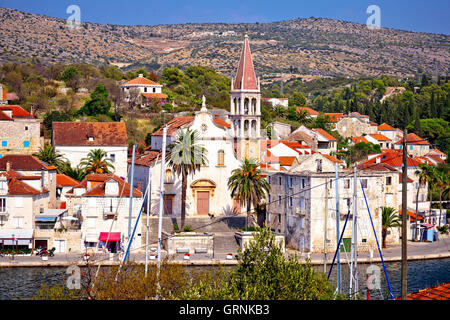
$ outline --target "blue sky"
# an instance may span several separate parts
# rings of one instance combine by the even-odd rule
[[[365,13],[368,5],[378,5],[381,10],[381,27],[392,28],[413,31],[450,34],[450,0],[392,0],[380,1],[372,0],[368,1],[362,0],[295,0],[291,1],[285,0],[272,1],[260,0],[227,0],[223,1],[205,0],[130,0],[126,1],[118,0],[53,0],[0,0],[0,6],[54,17],[67,18],[66,7],[74,4],[79,6],[81,10],[81,21],[88,22],[128,25],[149,25],[206,22],[222,22],[229,23],[250,22],[271,22],[297,18],[320,17],[336,19],[360,23],[365,23],[370,14]]]

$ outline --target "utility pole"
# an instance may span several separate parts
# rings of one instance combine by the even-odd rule
[[[352,237],[351,256],[350,279],[350,290],[349,288],[350,295],[350,299],[354,298],[355,296],[353,291],[357,292],[358,290],[357,264],[357,168],[355,164],[354,169],[354,187],[353,202]],[[355,290],[353,290],[353,278],[355,281]]]
[[[151,163],[149,163],[148,186],[147,203],[147,214],[146,219],[147,217],[146,224],[146,237],[145,256],[145,276],[147,276],[148,268],[148,256],[149,236],[149,221],[150,211],[151,191],[151,172],[152,166],[151,168]]]
[[[408,217],[407,212],[407,139],[407,132],[405,128],[403,135],[403,141],[402,146],[403,152],[402,183],[402,251],[401,275],[401,296],[402,300],[407,300],[407,221]]]
[[[328,210],[328,190],[329,192],[328,185],[328,180],[325,185],[325,208],[324,227],[324,269],[324,273],[328,272],[327,271],[327,256],[326,252],[327,234],[327,230]]]
[[[132,210],[132,205],[133,191],[134,177],[134,173],[135,153],[135,144],[133,145],[132,154],[131,173],[131,178],[128,182],[130,186],[129,203],[129,211],[128,230],[128,242],[132,241],[131,240],[131,230]],[[128,254],[127,259],[129,262],[129,259],[130,255]]]
[[[159,280],[160,270],[161,254],[162,232],[162,222],[164,207],[164,180],[165,164],[166,146],[166,142],[167,128],[165,125],[163,128],[163,136],[162,149],[161,162],[160,185],[160,197],[159,210],[158,233],[158,241],[157,264],[157,277],[158,289],[159,287]]]
[[[339,182],[338,163],[335,163],[336,178],[335,182],[336,192],[336,246],[339,246],[340,235],[339,218],[340,220],[339,207]],[[341,292],[341,285],[340,287],[341,281],[340,259],[340,247],[337,247],[337,288],[338,292]]]

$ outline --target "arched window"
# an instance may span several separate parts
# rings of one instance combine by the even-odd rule
[[[218,166],[224,166],[224,150],[219,150],[218,153],[218,161],[217,159]]]
[[[172,171],[171,169],[167,169],[165,172],[165,183],[173,183],[173,176]]]

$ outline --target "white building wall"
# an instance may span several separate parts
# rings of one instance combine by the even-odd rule
[[[111,163],[113,164],[115,169],[114,174],[120,177],[127,177],[127,146],[55,146],[55,150],[60,153],[70,161],[72,167],[76,167],[80,163],[81,159],[87,157],[88,153],[92,150],[97,149],[101,149],[106,152],[108,157],[111,157],[111,153],[115,155],[115,161]]]

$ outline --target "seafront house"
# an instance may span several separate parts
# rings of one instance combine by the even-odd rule
[[[31,186],[42,189],[44,188],[49,191],[48,208],[57,208],[56,189],[56,180],[57,168],[46,163],[31,155],[13,154],[9,154],[0,158],[0,172],[5,172],[14,171],[22,175],[27,177]]]
[[[0,172],[0,249],[32,249],[35,245],[35,230],[39,222],[39,216],[48,214],[49,192],[44,186],[40,176],[25,176],[8,168],[9,170]]]
[[[32,154],[38,151],[43,143],[43,137],[41,137],[41,131],[40,129],[42,121],[37,118],[18,105],[0,105],[0,157],[1,157],[7,154]]]
[[[285,236],[287,246],[296,249],[303,253],[322,253],[324,249],[328,252],[334,252],[336,245],[336,185],[334,169],[318,172],[313,170],[296,167],[287,172],[282,172],[271,174],[269,181],[271,188],[267,209],[267,225],[274,231]],[[373,230],[368,227],[371,225],[360,182],[365,191],[376,230],[377,238],[381,238],[381,208],[384,204],[383,199],[384,190],[383,188],[384,174],[376,172],[359,171],[357,186],[357,208],[359,225],[358,248],[362,251],[368,251],[377,248]],[[340,232],[342,231],[347,214],[350,214],[349,219],[353,216],[353,170],[339,170],[339,210]],[[348,251],[352,230],[351,223],[348,223],[343,238],[343,245]]]
[[[80,163],[83,158],[87,157],[88,153],[95,149],[100,149],[106,152],[107,156],[114,167],[114,174],[121,177],[127,177],[127,158],[128,140],[125,122],[53,122],[52,140],[52,144],[56,152],[60,153],[71,163],[72,167],[76,167]]]
[[[109,233],[109,243],[106,249],[113,253],[125,248],[128,241],[129,205],[130,199],[130,184],[121,178],[113,174],[89,174],[85,179],[66,193],[68,215],[78,219],[81,225],[78,240],[78,250],[82,252],[87,250],[93,252],[98,252],[104,247]],[[132,189],[132,206],[131,225],[133,229],[137,218],[143,203],[143,193],[136,188]],[[141,247],[141,223],[142,219],[140,219],[136,229],[137,231],[131,248],[135,250]]]

